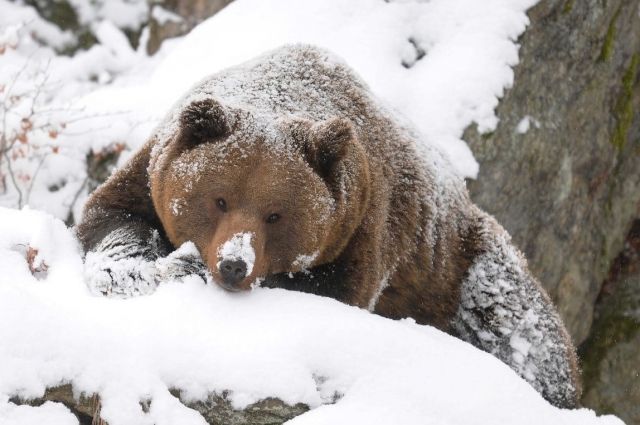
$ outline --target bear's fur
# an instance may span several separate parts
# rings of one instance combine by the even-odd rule
[[[348,67],[327,52],[310,46],[288,46],[204,80],[183,98],[140,151],[90,197],[77,232],[87,252],[86,265],[92,290],[103,294],[126,295],[151,292],[160,280],[210,270],[215,281],[230,290],[246,290],[257,284],[325,295],[393,319],[408,317],[449,332],[502,359],[556,406],[576,407],[580,393],[574,348],[548,296],[528,271],[524,257],[512,246],[505,230],[469,200],[464,181],[454,173],[446,159],[383,105]],[[250,253],[229,257],[242,267],[222,270],[226,249],[249,249]],[[171,251],[190,240],[198,249]]]

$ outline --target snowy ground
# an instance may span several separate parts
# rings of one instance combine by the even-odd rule
[[[82,260],[75,241],[61,222],[33,210],[0,210],[0,425],[73,424],[77,421],[62,405],[50,403],[38,408],[19,407],[7,402],[10,396],[37,397],[48,387],[71,381],[78,391],[102,394],[104,417],[111,424],[202,424],[200,416],[177,402],[167,391],[174,386],[200,398],[210,391],[230,390],[237,408],[269,395],[310,405],[314,409],[291,422],[297,424],[345,423],[390,424],[621,424],[615,417],[597,418],[591,411],[561,411],[551,406],[498,360],[433,329],[405,321],[390,321],[327,299],[277,290],[258,289],[248,294],[228,294],[195,278],[183,283],[167,282],[152,296],[118,300],[90,296],[82,279]],[[139,20],[141,2],[97,2],[98,8],[83,8],[83,20],[93,23],[99,44],[70,58],[54,53],[72,37],[39,19],[31,9],[0,0],[0,120],[7,151],[0,166],[0,205],[16,207],[25,203],[64,219],[71,210],[77,217],[86,195],[85,154],[120,145],[126,149],[122,162],[143,142],[153,127],[183,91],[206,75],[288,42],[312,42],[337,52],[360,73],[376,93],[409,117],[431,142],[444,149],[462,174],[475,177],[478,166],[461,137],[463,129],[474,120],[485,131],[497,124],[493,109],[514,75],[510,67],[518,61],[515,40],[528,23],[524,12],[534,0],[338,1],[238,0],[184,37],[168,42],[154,58],[131,48],[121,31],[123,16]],[[152,398],[150,413],[142,413],[139,400]],[[137,4],[128,15],[117,9],[127,4]],[[336,404],[326,405],[336,392],[342,396]]]
[[[193,276],[183,283],[167,282],[154,295],[121,300],[90,296],[82,278],[82,262],[77,243],[61,222],[39,211],[0,209],[0,342],[0,423],[11,425],[42,424],[76,424],[75,418],[64,407],[51,403],[40,408],[18,407],[7,402],[9,395],[39,397],[46,387],[71,382],[77,391],[102,394],[103,416],[111,425],[172,424],[205,424],[199,414],[181,405],[167,390],[176,387],[199,399],[211,392],[230,390],[234,405],[239,408],[270,395],[290,403],[305,402],[313,409],[289,422],[293,424],[506,424],[621,425],[616,417],[597,417],[589,410],[566,411],[552,407],[510,369],[495,358],[430,327],[417,325],[410,320],[392,321],[326,298],[281,290],[258,289],[246,294],[230,294]],[[39,251],[30,266],[35,269],[48,269],[33,276],[24,254],[30,248]],[[144,414],[138,401],[152,399],[150,411]],[[337,403],[329,404],[337,393],[340,397]]]

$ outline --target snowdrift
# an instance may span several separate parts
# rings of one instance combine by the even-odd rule
[[[71,232],[58,220],[38,211],[0,209],[0,409],[0,423],[14,425],[45,423],[53,425],[78,423],[64,406],[50,402],[40,407],[16,406],[8,401],[11,396],[28,398],[41,397],[46,388],[70,382],[77,393],[100,393],[102,400],[102,416],[110,425],[169,424],[205,424],[203,417],[179,402],[168,390],[179,389],[191,399],[203,399],[209,394],[227,391],[234,407],[240,409],[260,399],[274,396],[289,404],[304,403],[312,409],[289,422],[293,424],[542,424],[618,425],[623,423],[614,417],[598,417],[590,410],[567,411],[553,407],[499,360],[431,327],[417,325],[411,320],[392,321],[326,298],[281,290],[257,289],[249,293],[230,294],[193,276],[182,282],[166,282],[153,295],[122,300],[91,296],[83,282],[81,252]],[[151,400],[149,412],[143,411],[140,401]]]

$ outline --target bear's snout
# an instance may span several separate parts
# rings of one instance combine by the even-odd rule
[[[215,237],[212,242],[213,249],[209,253],[207,262],[216,282],[224,289],[234,292],[245,290],[249,290],[251,287],[252,273],[260,271],[256,269],[257,259],[256,244],[257,238],[255,232],[251,231],[234,232],[224,231],[227,230],[225,225],[221,225],[223,231]],[[223,235],[231,233],[231,237]],[[225,242],[217,242],[221,240]]]
[[[225,289],[233,291],[237,291],[241,289],[236,285],[239,283],[247,276],[247,264],[241,260],[223,260],[218,267]]]

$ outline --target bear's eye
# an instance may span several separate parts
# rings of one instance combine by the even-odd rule
[[[226,212],[227,210],[227,206],[226,202],[223,198],[219,198],[217,199],[216,200],[216,205],[222,212]]]
[[[281,217],[279,214],[275,213],[273,213],[267,217],[266,222],[270,224],[277,222]]]

